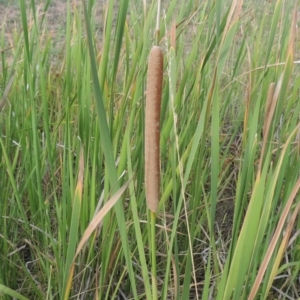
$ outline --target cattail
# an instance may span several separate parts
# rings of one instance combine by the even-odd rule
[[[155,45],[150,52],[148,64],[148,71],[146,93],[145,129],[145,179],[146,199],[148,208],[155,214],[158,208],[160,189],[160,116],[161,102],[162,90],[163,68],[163,53],[161,48]]]

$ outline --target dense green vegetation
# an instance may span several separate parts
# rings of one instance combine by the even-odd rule
[[[163,1],[160,16],[159,44],[164,52],[163,94],[161,108],[161,159],[160,198],[155,231],[151,227],[152,218],[146,206],[144,179],[145,98],[148,55],[154,43],[158,1],[104,1],[90,0],[68,5],[64,42],[52,33],[45,13],[51,5],[51,0],[40,2],[19,0],[20,22],[13,31],[2,25],[0,47],[0,299],[118,299],[179,299],[297,299],[300,295],[299,269],[300,265],[299,208],[300,133],[299,68],[299,39],[296,1],[267,1],[175,0]],[[157,285],[150,279],[154,264]]]

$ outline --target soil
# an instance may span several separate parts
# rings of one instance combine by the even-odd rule
[[[34,10],[39,21],[40,38],[44,40],[50,39],[52,40],[51,55],[50,59],[53,64],[58,61],[65,47],[68,4],[68,0],[50,0],[49,6],[45,7],[47,1],[43,0],[35,0],[35,6]],[[10,66],[13,59],[13,51],[10,50],[15,48],[18,39],[22,33],[23,29],[22,24],[20,4],[19,0],[0,0],[0,55],[5,51],[5,58],[7,66]],[[95,3],[94,7],[96,8],[95,13],[99,22],[97,25],[97,34],[99,34],[99,38],[101,41],[102,33],[102,26],[107,4],[107,0],[100,0]],[[31,0],[24,0],[25,2],[27,15],[27,22],[29,30],[33,25],[33,15],[31,5]],[[70,0],[71,15],[72,13],[82,10],[82,0]],[[0,73],[3,72],[2,67],[2,62],[0,59]],[[41,24],[42,18],[44,21],[42,27]]]
[[[45,10],[45,3],[48,1],[42,0],[35,0],[35,10],[40,20],[43,16],[46,21],[46,26],[49,33],[55,37],[55,39],[64,40],[65,38],[65,31],[67,16],[68,4],[67,0],[51,0],[49,7]],[[19,1],[15,0],[8,1],[6,0],[0,0],[0,34],[4,29],[5,37],[5,46],[11,45],[14,32],[20,33],[22,29],[21,22],[21,18]],[[28,26],[32,26],[32,10],[30,10],[30,0],[25,0],[27,11]],[[106,7],[106,0],[97,1],[97,15],[104,12]],[[71,0],[71,13],[78,9],[82,4],[82,0]]]
[[[20,7],[18,2],[14,1],[10,1],[5,4],[0,1],[0,25],[2,30],[3,26],[7,34],[12,32],[13,30],[18,28],[21,20],[20,15]],[[46,13],[46,17],[51,30],[56,31],[60,31],[64,24],[65,24],[67,12],[67,2],[60,0],[52,0],[50,5]],[[43,15],[44,5],[40,3],[40,5],[36,0],[36,10],[39,16]],[[26,1],[26,6],[29,7],[29,1]],[[76,2],[80,3],[78,0]]]

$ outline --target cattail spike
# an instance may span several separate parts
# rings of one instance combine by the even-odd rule
[[[155,213],[158,208],[160,190],[160,118],[163,72],[163,53],[161,48],[155,45],[150,52],[148,64],[148,69],[146,97],[145,126],[145,180],[146,198],[148,209]]]

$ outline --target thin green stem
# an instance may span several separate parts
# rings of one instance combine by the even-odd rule
[[[151,254],[152,272],[151,270],[152,276],[152,299],[154,300],[158,299],[157,290],[157,274],[156,255],[156,213],[155,213],[151,211],[150,213],[151,221]]]
[[[159,45],[159,41],[160,29],[160,18],[161,4],[161,0],[158,0],[158,4],[157,17],[156,25],[155,36],[155,45]]]

